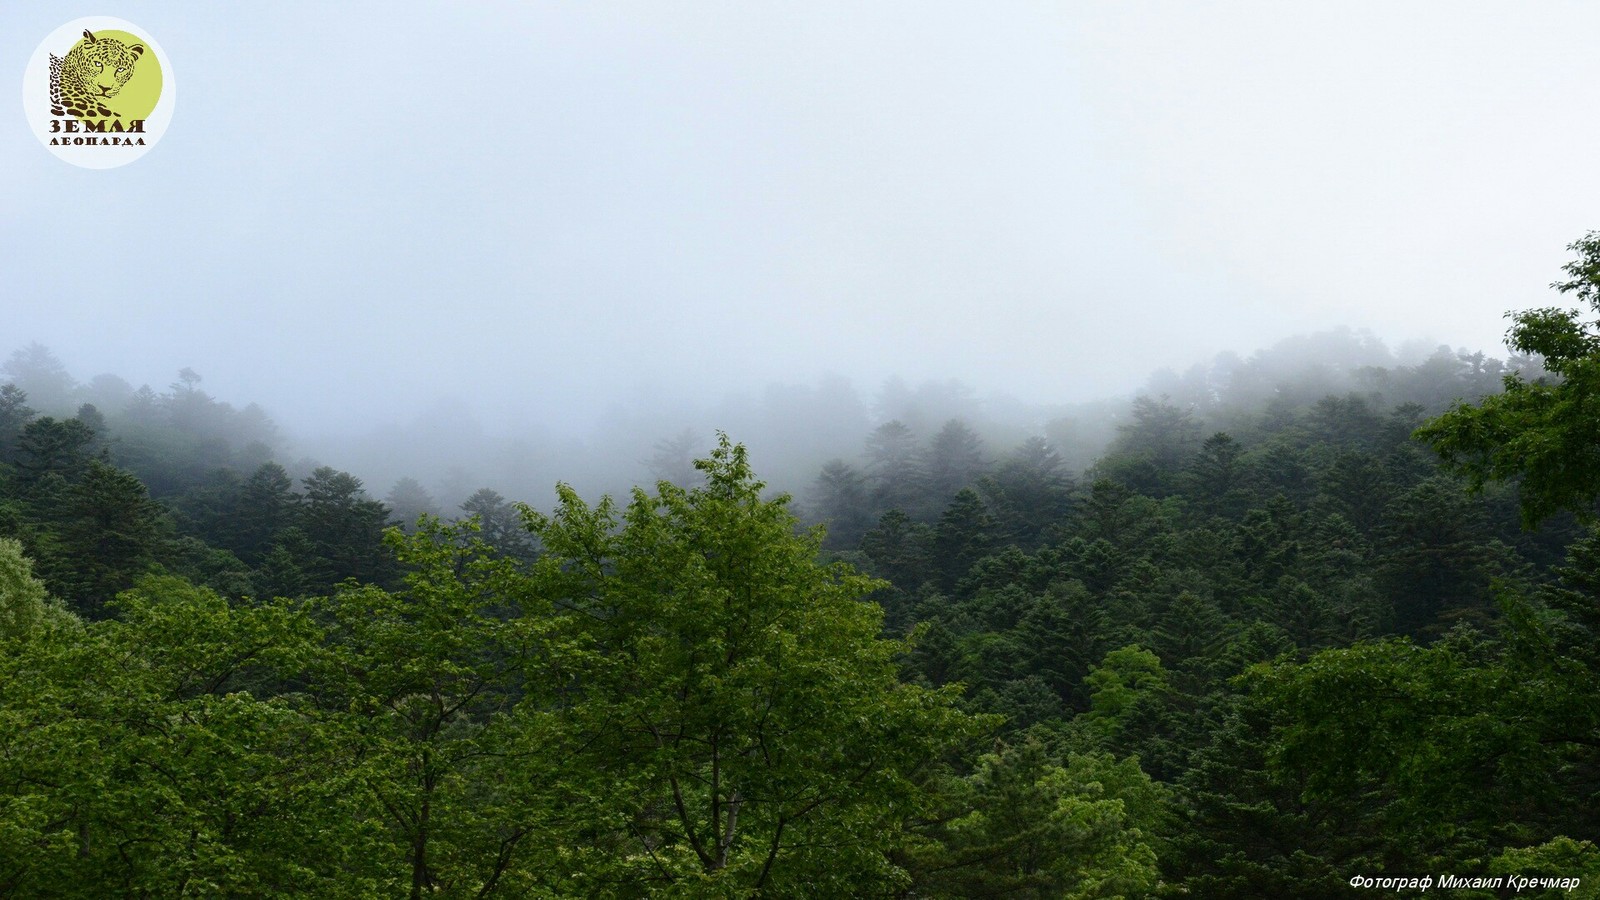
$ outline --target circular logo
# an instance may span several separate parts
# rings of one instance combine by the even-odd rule
[[[87,17],[62,25],[45,38],[31,57],[23,79],[23,105],[31,130],[56,156],[80,167],[102,169],[125,165],[146,153],[164,134],[172,118],[177,88],[168,57],[146,32],[125,20],[108,17]]]

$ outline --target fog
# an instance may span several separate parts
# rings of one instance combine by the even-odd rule
[[[0,120],[0,352],[41,343],[83,384],[102,372],[161,391],[189,366],[205,391],[240,408],[255,402],[278,424],[282,453],[351,469],[380,497],[395,478],[412,474],[445,498],[467,484],[523,495],[559,477],[598,487],[649,474],[657,443],[725,429],[787,473],[854,446],[876,423],[901,417],[925,436],[951,415],[975,421],[993,446],[1072,421],[1085,459],[1112,428],[1094,412],[1171,372],[1272,346],[1289,336],[1347,327],[1419,357],[1438,345],[1495,351],[1506,310],[1547,303],[1567,244],[1595,225],[1597,124],[1590,87],[1600,82],[1600,8],[1575,3],[1506,8],[1418,4],[960,4],[353,4],[191,5],[129,2],[109,11],[148,30],[169,54],[180,92],[172,131],[142,160],[112,171],[76,170],[39,147],[16,108]],[[0,54],[18,74],[41,37],[82,10],[45,2],[0,8]]]

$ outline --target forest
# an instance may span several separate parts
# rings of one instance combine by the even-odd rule
[[[164,393],[104,375],[80,384],[41,345],[11,355],[0,392],[0,897],[1350,897],[1366,879],[1428,879],[1463,897],[1600,897],[1600,530],[1600,234],[1588,235],[1555,288],[1573,304],[1515,313],[1505,359],[1448,349],[1404,365],[1265,356],[1163,376],[1098,427],[1110,440],[1090,453],[1061,422],[1024,434],[954,417],[880,416],[857,444],[772,487],[739,434],[661,438],[650,484],[598,498],[563,485],[539,508],[485,487],[441,503],[415,473],[377,499],[352,472],[290,458],[268,413],[214,399],[187,368]]]

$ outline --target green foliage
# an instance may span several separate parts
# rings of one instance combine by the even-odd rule
[[[1400,640],[1374,642],[1318,654],[1302,665],[1277,665],[1254,675],[1269,702],[1285,716],[1271,756],[1276,767],[1303,775],[1308,795],[1314,798],[1362,797],[1368,820],[1389,839],[1382,860],[1391,870],[1427,870],[1439,864],[1465,864],[1489,845],[1522,837],[1542,824],[1532,810],[1554,808],[1571,788],[1588,780],[1583,771],[1594,763],[1591,738],[1598,724],[1579,699],[1594,688],[1593,675],[1564,659],[1535,653],[1503,653],[1468,632],[1458,632],[1428,649]],[[1519,820],[1506,821],[1507,809],[1524,810]],[[1534,632],[1523,639],[1539,640],[1533,620],[1522,619]]]
[[[1069,514],[1072,501],[1073,478],[1066,471],[1061,457],[1045,439],[1036,436],[1026,440],[990,474],[979,480],[979,488],[997,521],[997,530],[1005,541],[1031,548],[1039,544],[1050,527],[1065,520]]]
[[[484,488],[478,490],[459,506],[461,510],[477,522],[479,531],[484,541],[499,552],[512,558],[531,559],[535,555],[533,538],[524,527],[516,506],[492,489]]]
[[[858,545],[862,537],[871,525],[868,491],[865,476],[841,459],[835,459],[823,466],[816,480],[811,503],[813,516],[828,527],[826,545],[832,548],[852,548]]]
[[[77,598],[88,612],[94,615],[120,590],[128,586],[162,554],[172,526],[163,509],[151,501],[143,485],[132,474],[97,461],[91,461],[80,479],[66,493],[53,570],[62,594]]]
[[[1530,527],[1562,510],[1592,517],[1600,490],[1600,325],[1573,309],[1549,307],[1509,315],[1513,322],[1506,341],[1516,351],[1537,355],[1553,378],[1528,381],[1516,373],[1506,375],[1503,393],[1488,397],[1475,405],[1462,403],[1417,431],[1417,437],[1433,446],[1453,469],[1467,476],[1476,488],[1490,481],[1520,479],[1523,524]],[[1569,278],[1551,286],[1600,312],[1600,232],[1593,232],[1568,247],[1579,256],[1564,268]]]
[[[401,591],[350,585],[307,606],[323,627],[322,648],[310,665],[311,687],[324,729],[353,756],[347,775],[354,783],[376,876],[394,893],[466,895],[527,891],[537,861],[562,843],[553,837],[560,804],[573,798],[560,790],[560,777],[568,772],[561,730],[549,722],[553,686],[567,676],[558,646],[562,622],[551,617],[549,604],[532,593],[512,562],[496,554],[465,524],[449,528],[427,519],[413,536],[391,533],[389,542],[408,571]]]
[[[1137,646],[1131,645],[1110,652],[1100,664],[1092,668],[1086,680],[1091,692],[1090,709],[1086,719],[1108,733],[1114,733],[1121,728],[1140,701],[1152,697],[1158,697],[1170,689],[1168,675],[1155,653]]]
[[[1167,792],[1141,771],[1135,758],[1118,761],[1105,754],[1072,754],[1061,764],[1051,761],[1040,743],[1030,740],[1016,747],[997,745],[994,752],[981,757],[972,775],[950,781],[939,820],[925,831],[925,842],[912,848],[915,895],[939,897],[1104,898],[1150,895],[1158,884],[1157,849],[1169,818]]]
[[[353,850],[344,827],[355,819],[343,798],[346,785],[329,776],[340,757],[290,700],[258,699],[245,688],[277,665],[293,670],[308,648],[306,622],[278,609],[235,609],[212,593],[169,578],[144,581],[117,601],[124,618],[86,626],[65,615],[0,652],[0,847],[0,885],[23,896],[185,895],[276,896],[293,893],[351,894],[329,889]]]
[[[1600,896],[1600,848],[1590,841],[1559,836],[1540,845],[1507,849],[1490,862],[1488,872],[1495,875],[1572,879],[1580,882],[1575,889],[1529,890],[1526,895],[1541,900],[1553,900],[1558,897],[1568,900],[1592,900]]]
[[[13,359],[72,419],[36,418],[23,389],[0,387],[0,896],[1254,896],[1345,897],[1351,872],[1594,873],[1600,763],[1600,535],[1577,539],[1565,516],[1522,534],[1510,489],[1467,491],[1502,477],[1522,478],[1524,515],[1591,508],[1596,326],[1574,312],[1538,311],[1519,317],[1512,345],[1545,356],[1548,371],[1443,349],[1415,367],[1317,357],[1293,368],[1267,354],[1160,379],[1175,401],[1141,398],[1083,488],[1041,436],[985,463],[977,431],[901,397],[888,421],[869,437],[861,471],[839,459],[821,471],[811,510],[834,526],[827,547],[754,478],[743,449],[726,441],[696,464],[687,437],[658,445],[656,488],[589,506],[567,487],[548,517],[479,490],[454,526],[423,517],[432,499],[408,478],[389,497],[412,533],[382,531],[391,513],[346,472],[318,468],[299,492],[270,455],[270,422],[207,397],[190,371],[163,395],[110,378],[75,386],[45,352]],[[1505,376],[1507,390],[1422,428],[1465,482],[1444,471],[1408,435],[1428,413],[1489,391]],[[1560,289],[1600,303],[1600,237],[1590,236]],[[1055,421],[1049,432],[1088,464],[1087,444]],[[877,579],[824,559],[859,560]]]
[[[388,525],[389,513],[383,503],[367,498],[361,481],[350,474],[324,466],[317,469],[304,481],[305,493],[298,512],[297,524],[313,548],[314,562],[308,568],[317,586],[327,589],[348,579],[369,583],[385,583],[393,571],[388,555],[382,551],[382,531]]]
[[[25,428],[32,420],[35,411],[27,405],[27,396],[25,392],[13,384],[0,385],[0,464],[10,464],[16,462],[18,454],[18,441]]]
[[[32,576],[32,563],[23,553],[22,545],[14,540],[0,538],[0,642],[21,642],[63,614],[48,596],[45,585]]]
[[[921,804],[921,789],[909,776],[982,724],[954,709],[954,689],[932,690],[899,682],[896,661],[905,646],[878,638],[880,610],[861,600],[879,585],[843,566],[818,564],[820,533],[798,535],[784,498],[764,501],[743,449],[724,440],[700,467],[706,486],[687,491],[664,481],[654,496],[639,490],[621,513],[607,501],[591,508],[565,487],[554,517],[526,513],[546,550],[534,573],[541,592],[577,616],[594,648],[575,714],[579,730],[592,735],[595,764],[620,779],[604,840],[616,848],[610,875],[631,892],[648,888],[693,895],[831,896],[890,891],[904,878],[885,855],[898,844],[904,823]]]
[[[982,442],[976,432],[959,419],[951,419],[931,439],[922,460],[922,476],[926,493],[931,499],[952,498],[957,492],[974,484],[984,471],[985,465],[982,454]]]

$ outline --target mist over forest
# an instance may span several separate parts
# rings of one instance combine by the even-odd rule
[[[194,442],[196,476],[207,466],[244,473],[271,459],[299,478],[328,463],[361,478],[370,496],[387,500],[402,480],[422,487],[430,501],[421,508],[400,504],[411,519],[422,510],[455,515],[463,501],[482,488],[541,507],[553,500],[556,482],[569,483],[586,496],[619,495],[662,478],[684,484],[693,478],[692,461],[712,446],[719,431],[747,446],[770,486],[793,494],[804,509],[815,493],[818,474],[829,461],[868,468],[871,436],[886,423],[900,423],[914,444],[924,445],[952,420],[973,431],[985,459],[996,462],[1029,438],[1045,439],[1068,471],[1080,474],[1092,468],[1129,420],[1133,395],[1158,398],[1188,412],[1199,425],[1216,430],[1236,429],[1251,410],[1269,401],[1300,405],[1328,395],[1359,394],[1381,404],[1418,371],[1468,371],[1476,376],[1455,394],[1425,397],[1429,412],[1496,387],[1501,364],[1481,353],[1412,341],[1393,349],[1368,332],[1341,329],[1289,338],[1247,355],[1232,352],[1151,372],[1135,393],[1077,402],[1031,403],[953,380],[910,383],[896,376],[873,386],[830,375],[808,383],[779,383],[696,398],[644,394],[617,401],[588,424],[529,420],[510,428],[488,425],[467,395],[438,399],[405,418],[365,430],[297,433],[279,425],[273,412],[246,398],[217,397],[206,390],[204,375],[184,366],[167,386],[133,385],[114,372],[80,378],[37,341],[15,349],[0,368],[0,376],[24,392],[39,413],[69,418],[87,403],[112,427],[111,457],[145,475],[172,449],[149,437],[155,425],[174,426]],[[151,484],[159,495],[165,482],[158,475]]]

